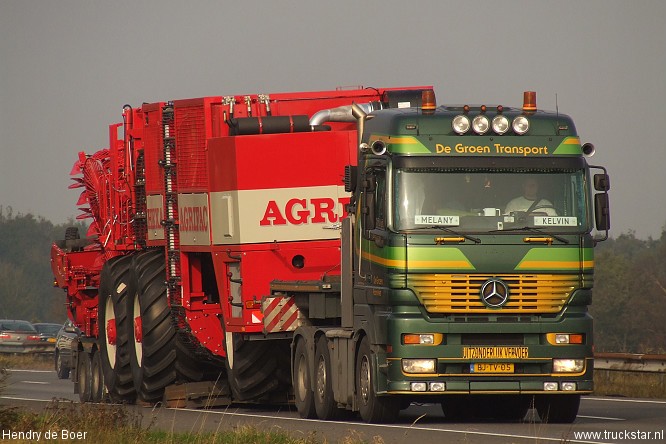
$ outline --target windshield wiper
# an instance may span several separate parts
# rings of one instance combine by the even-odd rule
[[[553,237],[555,239],[565,244],[571,243],[566,239],[560,236],[549,233],[542,230],[538,228],[527,226],[519,228],[511,228],[499,230],[493,230],[489,232],[494,232],[525,231],[529,231]]]
[[[431,229],[443,231],[455,235],[460,236],[475,243],[481,243],[481,239],[462,233],[460,233],[452,229],[446,227],[440,226],[430,226],[416,227],[409,230],[433,230]]]

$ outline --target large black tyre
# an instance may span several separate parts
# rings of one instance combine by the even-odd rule
[[[139,399],[146,402],[155,403],[162,401],[165,388],[177,382],[200,381],[213,375],[213,367],[197,358],[183,342],[174,325],[173,315],[168,301],[164,253],[160,250],[150,250],[136,255],[133,266],[137,283],[136,293],[128,301],[128,310],[132,315],[132,334],[130,340],[131,368],[135,386]]]
[[[131,320],[127,308],[127,301],[134,292],[135,284],[131,269],[132,258],[128,255],[115,257],[106,262],[101,271],[98,309],[99,325],[99,339],[101,363],[104,382],[112,402],[127,403],[133,402],[136,396],[130,365],[129,344],[131,329]]]
[[[70,367],[65,367],[62,360],[62,356],[59,350],[55,350],[55,369],[58,379],[67,379],[70,374]]]
[[[542,423],[574,423],[579,409],[580,399],[580,395],[536,395],[534,401],[534,405],[541,419]]]
[[[293,376],[292,380],[293,384],[295,404],[301,418],[312,419],[318,417],[314,405],[314,394],[312,390],[310,372],[310,367],[306,347],[306,342],[303,338],[297,341],[294,357]]]
[[[315,408],[318,418],[324,420],[336,420],[342,417],[347,411],[339,408],[336,401],[334,400],[332,382],[331,360],[326,337],[322,335],[317,342],[315,350],[314,370],[314,388],[314,400]]]
[[[360,415],[363,420],[369,423],[394,423],[398,416],[400,411],[400,403],[398,399],[387,397],[378,397],[375,391],[375,384],[374,379],[375,371],[373,361],[374,361],[369,342],[368,337],[363,337],[360,344],[356,359],[356,394],[358,402]]]
[[[89,354],[82,351],[78,352],[77,373],[77,379],[80,403],[86,403],[92,401],[91,390],[91,363]]]
[[[284,402],[288,401],[288,390],[291,380],[291,373],[288,362],[290,354],[288,342],[264,341],[244,341],[240,335],[235,333],[228,333],[225,342],[227,354],[226,364],[227,368],[227,376],[233,399],[239,401],[271,402],[270,403]]]

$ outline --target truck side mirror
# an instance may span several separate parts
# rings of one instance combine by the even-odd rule
[[[596,229],[600,231],[605,231],[607,232],[610,228],[610,215],[608,194],[604,193],[596,193],[594,197],[595,203],[595,219]]]
[[[594,187],[596,191],[605,191],[603,192],[610,190],[610,185],[609,176],[605,173],[601,173],[599,174],[595,174],[594,177]]]

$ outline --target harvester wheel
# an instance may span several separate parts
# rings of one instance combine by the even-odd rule
[[[103,378],[112,402],[133,402],[136,395],[132,378],[128,342],[130,338],[131,319],[127,310],[127,300],[134,292],[135,284],[130,268],[132,256],[120,256],[111,259],[103,266],[100,278],[99,305],[98,313],[99,321],[99,340]]]
[[[281,354],[289,355],[289,342],[265,341],[244,341],[240,335],[235,333],[227,333],[227,338],[225,342],[227,353],[227,375],[233,399],[237,401],[276,402],[286,402],[288,386],[282,376],[286,370],[288,376],[291,372],[287,369],[282,368],[277,364],[282,361]]]
[[[177,333],[167,295],[165,262],[163,250],[149,250],[136,256],[133,268],[136,274],[137,290],[128,301],[128,310],[132,319],[130,342],[131,365],[134,382],[139,398],[144,401],[154,403],[161,401],[166,387],[176,382],[200,381],[206,378],[215,378],[219,371],[215,372],[213,366],[198,359],[183,342]]]
[[[154,403],[162,400],[165,387],[177,381],[176,363],[177,355],[175,348],[176,335],[167,298],[164,257],[161,251],[153,250],[138,255],[135,259],[134,266],[137,282],[137,290],[128,301],[128,310],[132,316],[131,365],[133,377],[138,396],[143,401]]]

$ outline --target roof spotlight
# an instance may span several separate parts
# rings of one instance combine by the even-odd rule
[[[529,129],[529,120],[524,116],[517,116],[513,121],[512,126],[513,130],[516,134],[521,135],[525,134]]]
[[[507,132],[510,126],[509,121],[507,117],[503,115],[498,115],[493,118],[492,123],[492,127],[494,132],[501,135]]]
[[[453,118],[452,124],[452,128],[457,134],[461,135],[466,133],[470,128],[470,121],[468,117],[464,115],[459,115]]]
[[[484,115],[479,115],[473,118],[472,125],[473,129],[476,134],[482,135],[487,132],[490,126],[489,119]]]

